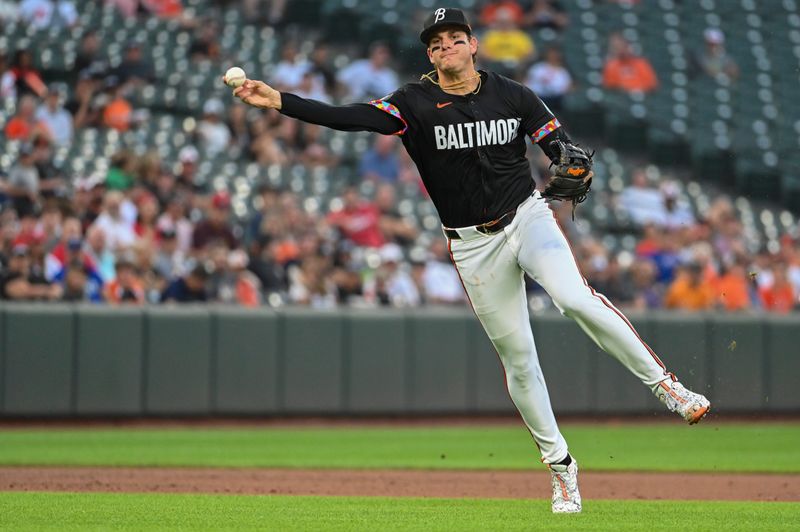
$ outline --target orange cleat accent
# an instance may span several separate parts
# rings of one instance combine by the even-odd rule
[[[690,425],[696,424],[700,421],[707,415],[710,410],[710,405],[706,405],[700,407],[693,413],[688,421]]]

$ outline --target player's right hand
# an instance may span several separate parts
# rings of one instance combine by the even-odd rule
[[[271,87],[262,81],[247,79],[244,84],[233,91],[233,95],[239,98],[244,102],[253,106],[265,109],[280,109],[282,105],[281,96],[280,92]]]

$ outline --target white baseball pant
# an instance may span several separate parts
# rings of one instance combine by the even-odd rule
[[[525,272],[544,288],[563,315],[573,318],[600,348],[615,357],[652,390],[659,382],[671,377],[659,359],[643,341],[625,317],[603,296],[592,289],[581,274],[569,244],[547,203],[537,191],[519,206],[512,222],[501,231],[491,235],[478,232],[475,227],[455,228],[461,239],[449,239],[450,252],[474,311],[492,342],[504,367],[509,394],[538,446],[544,463],[555,463],[565,458],[568,451],[567,445],[557,426],[540,366],[530,323],[524,279]]]

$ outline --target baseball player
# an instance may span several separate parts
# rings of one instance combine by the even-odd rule
[[[711,408],[708,399],[683,387],[624,317],[604,296],[595,292],[582,276],[567,240],[548,205],[548,199],[572,200],[573,206],[586,198],[592,179],[592,155],[574,144],[555,116],[529,88],[502,76],[474,68],[479,43],[461,9],[438,8],[427,17],[420,36],[434,71],[382,98],[368,103],[333,106],[277,91],[261,81],[247,80],[233,94],[254,107],[277,110],[290,117],[344,131],[371,131],[387,135],[398,135],[420,171],[424,183],[439,214],[452,257],[474,311],[496,349],[505,371],[508,390],[552,475],[552,511],[558,513],[581,512],[581,500],[577,484],[578,468],[556,423],[538,358],[528,314],[524,280],[525,272],[546,290],[563,315],[573,318],[602,349],[616,358],[654,392],[669,410],[676,412],[691,424],[698,422]],[[526,137],[539,146],[553,162],[554,175],[543,193],[536,191],[526,152]]]

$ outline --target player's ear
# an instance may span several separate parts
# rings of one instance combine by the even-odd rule
[[[429,59],[430,63],[434,63],[432,56],[432,52],[430,46],[425,50]]]
[[[471,55],[475,55],[477,53],[478,49],[478,40],[474,35],[470,35],[469,39],[469,43]]]

